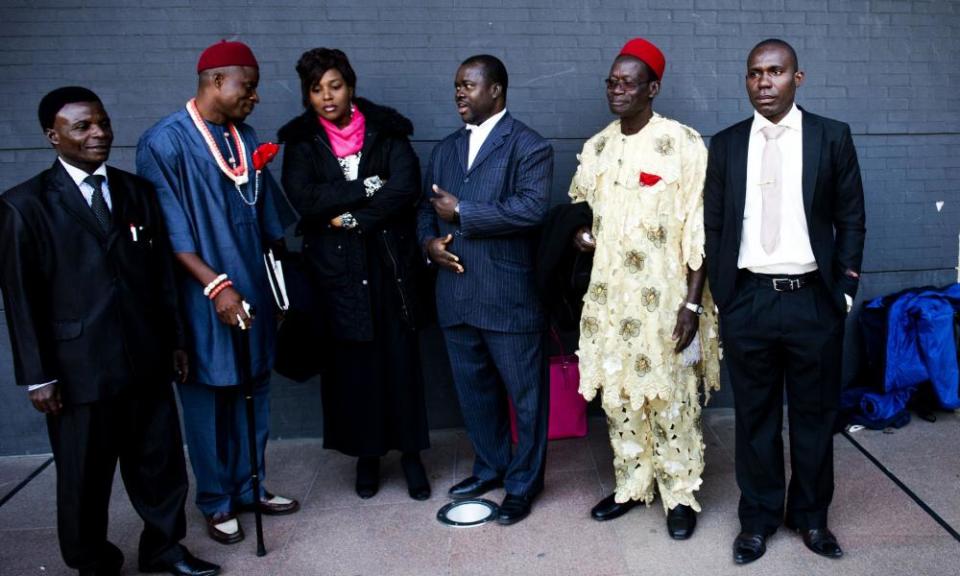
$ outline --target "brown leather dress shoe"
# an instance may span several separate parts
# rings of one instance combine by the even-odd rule
[[[261,514],[268,515],[283,515],[295,513],[299,510],[300,506],[297,500],[275,495],[265,491],[265,497],[259,501],[259,507]],[[243,504],[238,507],[240,511],[246,512],[250,512],[254,511],[254,506],[252,502],[247,504]]]
[[[234,544],[244,540],[244,533],[237,517],[232,513],[221,513],[206,517],[208,534],[214,541],[223,544]]]

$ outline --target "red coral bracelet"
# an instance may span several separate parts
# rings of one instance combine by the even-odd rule
[[[222,283],[218,285],[210,292],[209,297],[212,302],[216,297],[221,292],[228,287],[233,285],[232,281],[227,280]]]

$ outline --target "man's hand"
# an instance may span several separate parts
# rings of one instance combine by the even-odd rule
[[[590,227],[585,226],[578,229],[574,235],[573,244],[576,249],[583,253],[591,253],[595,251],[596,245],[596,241],[592,234]]]
[[[697,332],[699,325],[699,316],[694,312],[688,309],[685,305],[681,305],[677,318],[677,322],[672,334],[672,339],[677,341],[674,352],[679,353],[690,344]]]
[[[187,352],[184,350],[178,349],[173,351],[173,365],[175,378],[177,382],[182,384],[186,382],[189,372],[189,358]]]
[[[238,326],[241,319],[248,329],[253,323],[253,316],[246,313],[242,304],[243,298],[238,292],[231,287],[227,287],[218,294],[215,299],[214,304],[217,315],[221,322],[229,326]]]
[[[60,413],[62,406],[60,391],[58,383],[52,383],[30,392],[29,393],[29,398],[36,410],[44,414],[56,416]]]
[[[450,234],[442,238],[431,238],[426,241],[425,246],[426,251],[430,260],[440,266],[461,275],[464,271],[464,267],[460,264],[459,257],[447,250],[447,248],[453,241],[453,236]]]
[[[433,206],[438,217],[447,222],[454,222],[459,219],[459,215],[455,210],[459,203],[459,199],[435,184],[431,187],[435,196],[429,200]]]

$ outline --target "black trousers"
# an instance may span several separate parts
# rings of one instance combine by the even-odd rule
[[[845,313],[837,309],[823,284],[817,280],[793,292],[775,292],[771,281],[741,270],[735,298],[720,316],[725,358],[734,394],[736,421],[736,476],[740,490],[739,515],[742,529],[754,533],[772,533],[784,520],[784,500],[786,496],[786,522],[801,529],[825,527],[834,487],[833,466],[833,428],[839,406],[843,334]],[[792,476],[785,492],[785,483],[782,431],[784,387],[787,395]]]
[[[155,383],[136,391],[132,385],[115,397],[89,404],[65,405],[59,416],[47,418],[48,431],[56,465],[58,534],[62,554],[66,565],[75,568],[94,568],[101,562],[107,562],[117,549],[107,542],[108,507],[115,469],[119,460],[122,478],[130,501],[144,522],[139,545],[140,563],[180,560],[183,553],[179,543],[185,534],[184,508],[188,487],[179,423],[171,384]]]

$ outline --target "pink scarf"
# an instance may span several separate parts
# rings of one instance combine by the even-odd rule
[[[333,152],[337,157],[341,158],[355,154],[362,149],[365,131],[365,118],[358,108],[354,106],[350,123],[343,129],[339,128],[333,123],[318,115],[318,120],[328,136]]]

